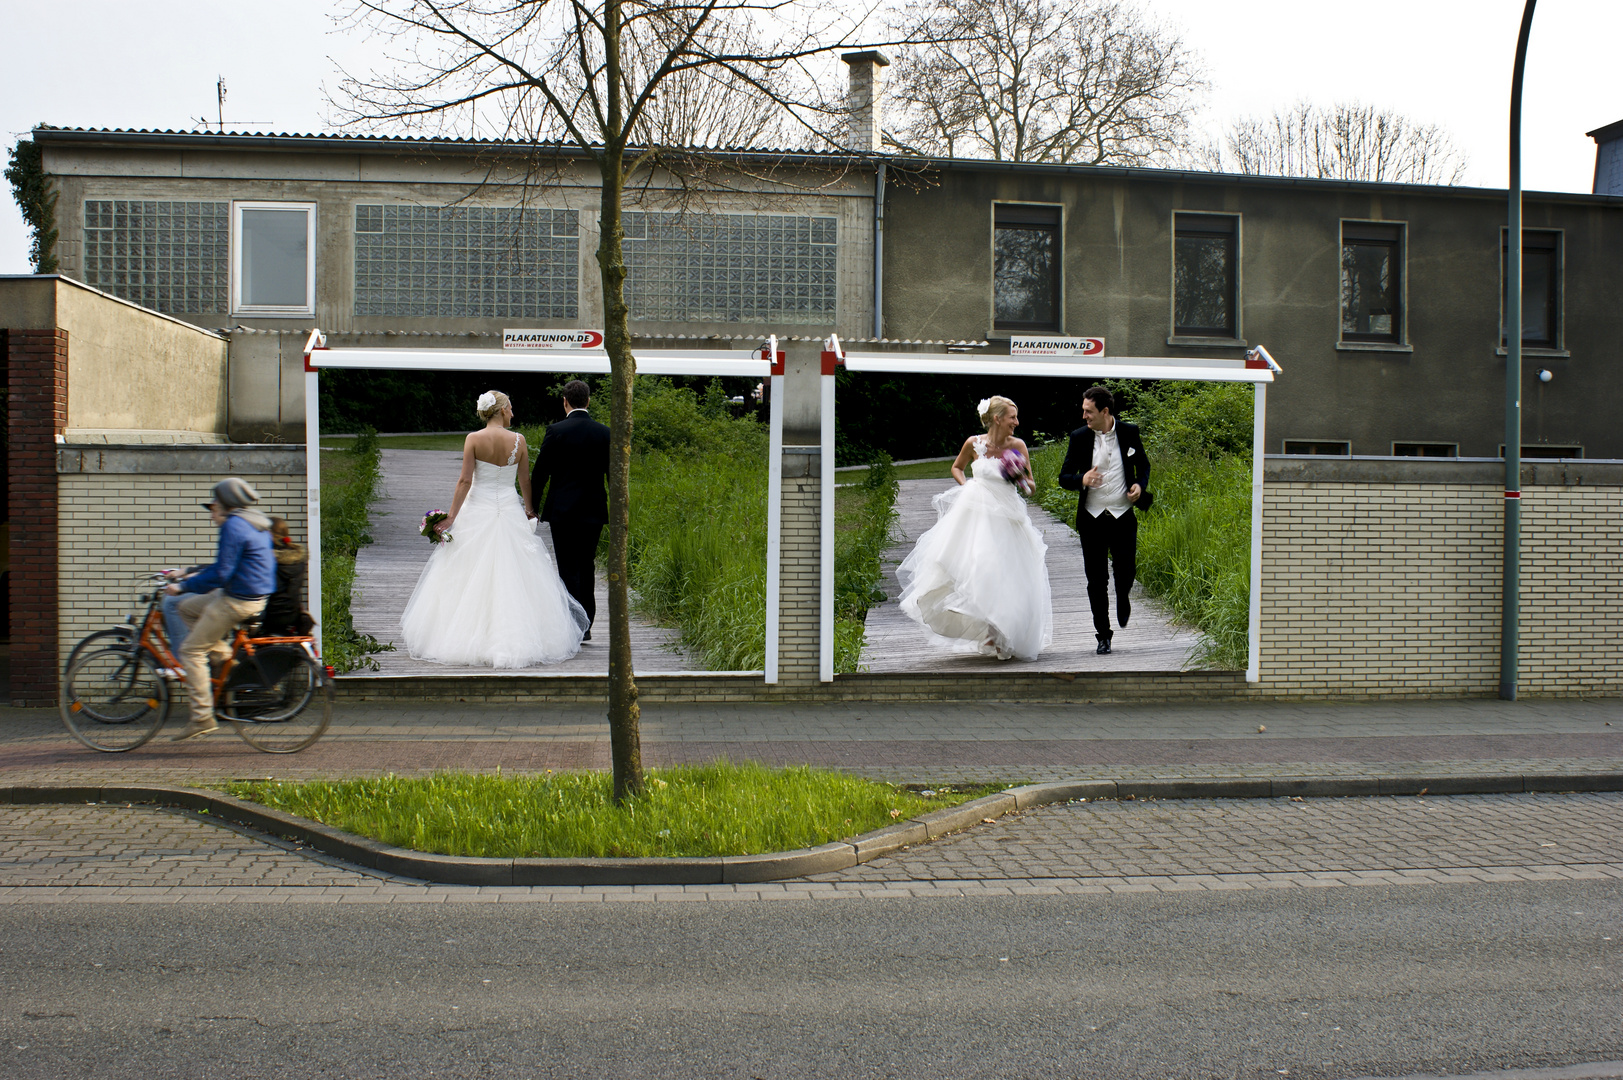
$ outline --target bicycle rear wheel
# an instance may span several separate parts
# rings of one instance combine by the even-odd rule
[[[83,654],[94,649],[112,647],[133,648],[135,635],[130,627],[119,626],[96,631],[85,636],[75,645],[63,667],[64,675]]]
[[[232,722],[239,736],[256,749],[268,753],[295,753],[316,741],[325,731],[331,720],[331,689],[322,666],[298,648],[271,646],[259,649],[253,658],[240,658],[220,696],[219,713]]]
[[[140,746],[149,740],[165,722],[170,702],[169,688],[149,654],[139,649],[112,647],[85,652],[64,676],[58,707],[65,726],[83,745],[104,752],[124,752]]]

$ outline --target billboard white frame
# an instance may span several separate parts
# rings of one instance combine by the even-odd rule
[[[314,631],[319,649],[321,641],[321,544],[319,370],[326,369],[604,374],[611,370],[607,353],[601,349],[329,348],[324,333],[318,329],[311,332],[304,349],[308,521],[310,557],[314,571],[308,579],[309,605],[318,620]],[[761,674],[769,685],[778,682],[779,630],[777,603],[780,590],[783,382],[783,358],[775,336],[771,336],[754,350],[633,349],[639,375],[742,376],[771,381],[769,404],[771,456],[769,463],[766,651],[764,672],[679,672],[674,674]],[[546,677],[545,671],[526,673]]]
[[[1105,379],[1112,378],[1254,383],[1250,577],[1247,683],[1260,682],[1260,634],[1262,551],[1263,474],[1265,436],[1266,388],[1283,370],[1262,345],[1247,350],[1243,358],[1089,357],[1056,356],[1052,358],[955,353],[893,352],[852,352],[843,350],[837,337],[831,336],[825,345],[823,369],[825,373],[823,431],[826,471],[832,476],[833,450],[833,368],[842,364],[850,372],[868,372]],[[832,553],[832,482],[825,484],[823,606],[826,625],[823,648],[824,681],[832,681],[832,616],[833,594]]]

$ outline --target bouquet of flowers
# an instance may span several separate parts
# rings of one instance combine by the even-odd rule
[[[999,464],[1005,479],[1014,484],[1019,492],[1028,496],[1034,492],[1034,485],[1029,474],[1029,464],[1027,456],[1016,448],[1011,446],[1003,451],[998,458]]]
[[[437,531],[436,526],[448,519],[449,515],[446,511],[438,509],[428,511],[421,519],[419,529],[421,535],[428,539],[431,543],[436,544],[452,540],[452,534],[448,531],[443,532]]]

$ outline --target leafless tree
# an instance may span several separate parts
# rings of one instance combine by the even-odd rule
[[[1207,153],[1207,163],[1228,171],[1251,175],[1273,175],[1424,184],[1459,184],[1466,174],[1467,158],[1440,126],[1417,123],[1399,113],[1356,102],[1317,107],[1304,101],[1270,116],[1245,118],[1232,125],[1221,149],[1212,146]]]
[[[890,97],[905,119],[890,138],[901,149],[934,155],[1083,164],[1144,164],[1166,159],[1185,145],[1189,114],[1206,88],[1200,62],[1175,33],[1151,22],[1126,3],[1111,0],[907,0],[898,16],[931,43],[901,50],[890,83]]]
[[[346,77],[334,104],[347,125],[438,134],[476,132],[533,148],[538,161],[561,144],[596,168],[601,183],[599,264],[612,388],[608,582],[611,753],[616,801],[642,791],[638,699],[630,647],[628,572],[629,482],[634,374],[623,249],[623,206],[628,186],[658,165],[670,167],[704,141],[760,143],[760,131],[780,123],[811,143],[833,129],[833,109],[806,77],[809,66],[837,51],[891,43],[859,41],[861,19],[815,0],[360,0],[349,21],[385,37],[387,57],[372,73]]]

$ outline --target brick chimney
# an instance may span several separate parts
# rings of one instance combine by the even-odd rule
[[[884,54],[876,50],[842,53],[841,60],[850,66],[847,105],[849,113],[848,148],[859,153],[878,153],[882,151],[882,112],[880,100],[883,88],[884,76],[883,68],[888,67],[890,62]]]

